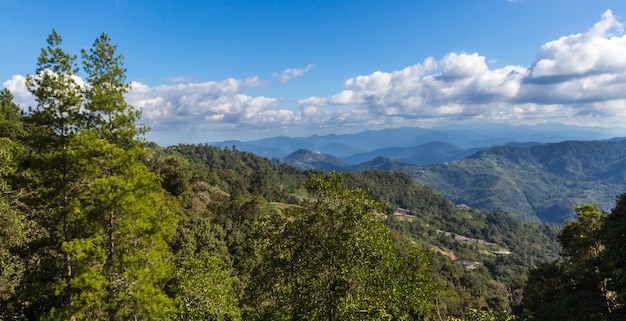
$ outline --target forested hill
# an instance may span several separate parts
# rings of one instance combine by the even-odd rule
[[[344,183],[351,188],[365,188],[371,197],[382,202],[386,216],[384,223],[393,231],[396,238],[417,245],[433,253],[431,271],[441,290],[437,296],[440,313],[457,317],[470,308],[498,311],[510,310],[521,302],[521,290],[526,271],[540,263],[551,261],[558,253],[555,237],[557,229],[552,226],[522,222],[507,215],[482,212],[454,204],[430,188],[418,185],[407,173],[374,170],[370,171],[345,173]],[[311,175],[325,175],[320,170],[301,170],[285,164],[275,164],[254,154],[229,148],[222,149],[205,145],[179,145],[162,149],[154,145],[150,163],[154,170],[164,177],[164,186],[190,203],[193,213],[204,206],[197,203],[209,202],[208,207],[220,209],[211,211],[212,220],[225,224],[227,248],[236,251],[223,254],[225,261],[249,260],[238,257],[242,239],[240,228],[248,229],[258,218],[254,211],[264,212],[266,206],[285,208],[300,204],[309,197],[301,187]],[[232,227],[233,218],[240,221]]]
[[[8,88],[0,92],[0,320],[373,320],[512,320],[512,314],[534,317],[555,311],[592,311],[584,317],[624,313],[626,286],[621,278],[610,279],[609,275],[623,275],[623,220],[626,204],[610,216],[588,205],[575,208],[580,221],[565,226],[560,232],[556,226],[520,221],[508,215],[484,212],[453,203],[432,189],[418,184],[406,173],[377,170],[349,173],[302,170],[245,152],[202,145],[181,145],[164,148],[142,140],[148,129],[138,122],[142,112],[124,101],[127,89],[123,59],[107,34],[101,34],[81,57],[86,84],[76,83],[77,56],[63,51],[61,36],[53,29],[37,61],[36,76],[28,76],[26,84],[38,104],[26,111],[15,104]],[[563,249],[564,260],[549,264],[559,255],[555,236]],[[591,309],[577,302],[592,302]],[[598,264],[606,256],[610,264]]]
[[[457,161],[423,167],[404,168],[411,173],[417,182],[431,187],[458,204],[463,203],[482,210],[509,213],[521,219],[534,221],[539,220],[558,224],[562,224],[573,216],[572,205],[597,202],[602,210],[608,211],[614,204],[616,197],[626,191],[626,139],[615,139],[607,141],[569,141],[558,143],[542,144],[524,148],[501,146],[478,152],[471,156]]]

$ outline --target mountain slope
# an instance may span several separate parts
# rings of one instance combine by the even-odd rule
[[[525,271],[540,263],[554,260],[558,250],[554,237],[557,230],[554,226],[524,222],[507,215],[483,212],[454,204],[430,188],[416,183],[411,176],[405,173],[376,170],[372,171],[346,173],[346,186],[368,189],[372,198],[383,202],[385,209],[380,218],[391,230],[398,243],[416,245],[433,252],[430,270],[441,290],[437,300],[443,316],[460,316],[469,308],[486,308],[497,311],[510,310],[517,302],[510,293],[519,293]],[[312,173],[323,175],[322,171],[303,171],[283,163],[273,164],[267,159],[232,148],[223,149],[205,145],[178,145],[162,150],[152,150],[148,161],[155,171],[162,174],[164,187],[182,188],[181,195],[189,207],[183,214],[183,221],[188,222],[177,241],[189,245],[190,251],[204,246],[210,249],[217,244],[211,237],[221,240],[225,243],[212,251],[231,264],[233,271],[244,280],[250,274],[249,263],[255,257],[247,257],[245,247],[247,236],[260,235],[252,229],[263,225],[257,220],[272,218],[279,219],[283,210],[300,206],[311,196],[299,189]],[[396,161],[380,158],[376,165],[407,166]],[[299,156],[315,158],[321,155],[302,149]],[[180,246],[187,252],[188,246]]]
[[[383,157],[397,160],[405,163],[417,165],[425,165],[444,162],[458,159],[469,155],[475,151],[470,151],[449,143],[441,142],[432,142],[411,147],[397,147],[378,149],[363,153],[355,154],[349,157],[343,158],[343,160],[350,164],[360,164],[379,157]]]
[[[305,149],[300,149],[282,159],[282,162],[289,164],[300,169],[321,169],[327,171],[341,171],[349,169],[350,165],[339,159],[331,155],[318,153]]]
[[[572,206],[587,203],[598,203],[603,210],[609,210],[614,202],[616,196],[626,191],[626,140],[614,140],[610,141],[568,141],[560,143],[544,144],[523,148],[503,146],[481,151],[469,157],[446,164],[431,165],[411,173],[417,182],[431,187],[457,203],[463,203],[482,210],[504,212],[525,220],[540,220],[561,224],[572,215]]]
[[[512,142],[522,142],[535,141],[541,143],[557,142],[567,140],[582,140],[605,139],[623,134],[624,129],[612,128],[599,128],[572,126],[557,124],[524,125],[514,126],[499,124],[482,124],[478,125],[460,125],[431,128],[410,127],[394,128],[379,130],[369,130],[352,134],[313,135],[306,137],[295,137],[279,136],[243,142],[232,141],[213,143],[214,146],[229,147],[236,145],[238,150],[251,152],[267,158],[282,158],[299,149],[307,149],[317,152],[329,154],[344,159],[356,154],[390,148],[407,148],[435,142],[441,142],[454,145],[464,149],[502,145]],[[357,164],[381,156],[398,159],[392,155],[374,153],[369,159],[347,160],[352,164]],[[415,162],[405,159],[399,159],[405,162],[420,164],[426,164],[422,161]],[[453,157],[462,157],[469,154],[465,153]]]
[[[398,168],[403,168],[411,165],[393,159],[387,158],[381,156],[369,161],[351,167],[351,170],[358,171],[376,170],[397,171]]]

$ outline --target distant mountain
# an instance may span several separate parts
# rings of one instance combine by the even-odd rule
[[[530,147],[542,144],[538,142],[510,142],[504,145],[506,146],[518,148],[523,148]]]
[[[482,210],[508,213],[525,220],[538,220],[561,224],[573,214],[572,206],[587,203],[598,203],[603,210],[608,211],[614,205],[616,196],[626,191],[626,139],[601,141],[567,141],[559,143],[543,144],[522,148],[507,146],[496,147],[478,152],[466,158],[443,164],[437,164],[424,167],[412,167],[400,169],[411,174],[418,183],[429,186],[459,204],[465,204]]]
[[[445,162],[462,158],[478,151],[474,149],[468,150],[449,143],[441,142],[432,142],[411,147],[398,147],[379,149],[363,153],[356,154],[342,159],[350,164],[359,164],[379,157],[383,157],[397,160],[408,164],[419,165],[425,165]]]
[[[251,152],[270,159],[278,158],[301,169],[317,169],[343,171],[359,171],[374,169],[408,172],[419,183],[433,188],[458,204],[465,204],[482,210],[509,213],[521,219],[561,224],[573,214],[572,206],[587,203],[598,203],[603,210],[610,210],[616,196],[626,191],[626,149],[623,138],[613,138],[618,131],[610,128],[593,128],[551,124],[517,126],[486,124],[479,126],[455,126],[431,128],[401,128],[362,132],[354,134],[299,137],[295,138],[282,136],[245,142],[235,141],[220,142],[213,145]],[[593,139],[607,139],[601,142]]]
[[[572,206],[587,203],[598,203],[602,210],[608,211],[614,204],[616,195],[626,192],[626,139],[613,139],[604,141],[569,141],[545,144],[537,143],[516,143],[476,151],[460,149],[448,144],[427,144],[411,148],[393,148],[366,155],[363,159],[380,153],[396,156],[392,158],[380,156],[356,165],[351,165],[331,155],[300,149],[282,160],[300,169],[317,169],[341,171],[357,171],[380,170],[407,172],[419,183],[432,188],[458,204],[464,204],[486,211],[507,213],[524,220],[561,224],[573,214]],[[423,153],[421,157],[435,157],[436,151],[442,152],[439,157],[447,152],[473,153],[469,156],[455,161],[444,161],[426,166],[418,166],[404,162],[398,158],[419,161],[406,155],[420,155],[419,150]]]
[[[285,153],[282,149],[265,146],[261,146],[236,140],[232,140],[211,144],[214,146],[224,148],[234,148],[238,150],[253,153],[259,156],[267,158],[282,157],[288,155],[288,153]]]
[[[301,149],[280,160],[281,161],[300,169],[321,169],[327,171],[343,171],[349,169],[350,165],[339,159],[331,155],[315,152],[305,149]]]
[[[405,168],[411,166],[411,165],[404,163],[400,161],[384,157],[381,156],[369,161],[351,167],[352,170],[357,171],[379,170],[392,171],[397,171],[401,168]]]
[[[231,141],[212,143],[211,145],[223,147],[235,147],[241,151],[251,152],[267,158],[283,158],[300,149],[307,149],[311,151],[332,155],[353,165],[374,159],[380,156],[396,159],[410,164],[425,164],[455,160],[471,154],[478,150],[510,143],[537,142],[528,144],[558,142],[566,140],[586,140],[605,139],[619,135],[618,129],[570,126],[559,124],[524,125],[516,126],[501,124],[480,124],[482,125],[446,126],[431,128],[408,127],[377,130],[370,130],[352,134],[299,137],[280,136],[244,142],[238,141]],[[456,151],[450,149],[447,154],[443,153],[444,148],[461,149]]]
[[[316,146],[316,151],[321,152],[328,154],[333,155],[339,158],[347,157],[355,154],[362,153],[362,150],[355,148],[344,143],[331,143],[321,146]]]

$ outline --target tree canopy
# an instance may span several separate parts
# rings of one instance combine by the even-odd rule
[[[561,256],[555,263],[557,227],[518,221],[506,215],[457,206],[429,188],[417,184],[408,174],[378,170],[354,173],[340,173],[298,169],[231,148],[217,148],[206,144],[163,147],[145,141],[146,126],[141,123],[141,112],[123,98],[129,90],[123,56],[107,34],[103,33],[78,56],[65,51],[61,36],[53,29],[38,59],[34,74],[27,77],[27,87],[36,99],[36,105],[23,108],[14,103],[10,90],[0,92],[0,320],[466,320],[510,320],[519,307],[521,317],[547,321],[562,316],[575,318],[620,319],[624,311],[626,276],[623,248],[626,195],[621,197],[612,213],[601,213],[595,205],[576,206],[577,220],[566,224],[558,234]],[[527,270],[540,265],[529,274],[522,300],[522,294]]]
[[[624,205],[626,194],[622,194],[619,198],[616,206],[609,214],[601,212],[595,204],[587,204],[574,207],[576,214],[576,220],[567,222],[559,234],[558,239],[562,249],[560,260],[542,265],[530,272],[529,279],[524,292],[524,301],[525,315],[531,320],[621,320],[626,316],[623,277],[623,245],[626,240],[626,228],[621,222],[625,214]]]

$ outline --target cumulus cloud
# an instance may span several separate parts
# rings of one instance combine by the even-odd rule
[[[557,120],[575,122],[573,118],[588,117],[605,117],[607,122],[613,117],[626,115],[623,105],[626,98],[626,59],[623,54],[626,50],[626,38],[623,31],[623,25],[610,11],[606,11],[598,22],[585,33],[574,34],[546,43],[540,48],[535,61],[530,67],[510,66],[494,69],[489,68],[485,57],[475,53],[451,53],[439,60],[428,58],[422,62],[397,71],[387,72],[378,71],[371,74],[359,76],[346,80],[342,91],[329,97],[309,97],[299,101],[300,106],[322,108],[333,106],[351,107],[352,113],[368,114],[370,118],[391,122],[406,122],[410,120],[449,120],[472,119],[488,121],[522,120],[529,121]]]
[[[479,114],[485,105],[506,101],[516,96],[526,69],[518,66],[510,66],[500,69],[490,70],[485,62],[485,58],[477,54],[451,53],[439,61],[429,57],[421,63],[393,72],[375,72],[369,75],[355,77],[346,81],[342,92],[327,98],[313,97],[301,100],[300,104],[304,106],[345,105],[367,110],[372,117],[389,116],[407,117],[411,119],[421,117],[425,118],[450,115]]]
[[[313,96],[303,98],[292,106],[278,98],[245,94],[249,89],[261,86],[264,82],[257,77],[209,82],[161,85],[152,87],[135,81],[127,97],[128,102],[143,110],[143,120],[153,128],[151,136],[161,135],[161,142],[176,143],[170,137],[179,136],[181,140],[211,141],[211,134],[224,133],[237,137],[255,138],[254,133],[262,132],[268,135],[278,135],[282,129],[295,129],[299,134],[321,132],[328,128],[355,128],[420,125],[426,126],[453,121],[505,121],[525,122],[562,121],[574,124],[605,125],[622,125],[620,119],[626,119],[626,39],[622,23],[610,11],[606,11],[598,22],[585,32],[568,35],[546,43],[538,49],[535,61],[529,66],[507,66],[491,69],[485,57],[477,53],[449,53],[439,60],[429,57],[414,65],[395,71],[379,71],[347,79],[338,93],[324,97]],[[16,75],[2,85],[12,91],[17,101],[32,105],[33,99],[24,86],[25,77]],[[313,64],[301,69],[288,69],[274,76],[282,83],[311,71]]]
[[[626,98],[626,59],[623,54],[626,50],[626,37],[623,33],[623,26],[609,10],[602,15],[602,19],[585,33],[573,34],[544,44],[537,55],[537,60],[529,69],[528,74],[524,81],[523,91],[519,94],[519,100],[540,103],[559,103],[568,104],[606,101]]]
[[[28,90],[26,86],[26,77],[19,75],[14,75],[8,80],[3,83],[3,87],[7,89],[11,92],[14,97],[14,102],[20,105],[24,109],[30,106],[36,106],[35,98]]]
[[[293,112],[273,108],[278,104],[278,99],[260,96],[254,97],[242,94],[243,89],[259,86],[262,81],[255,77],[242,80],[234,79],[229,79],[219,82],[210,82],[170,85],[151,87],[138,82],[133,82],[131,91],[126,95],[129,103],[143,110],[143,118],[153,127],[158,130],[177,128],[192,130],[245,127],[246,126],[271,126],[289,121],[294,118]]]
[[[273,76],[277,78],[283,84],[292,79],[298,77],[302,76],[313,68],[314,64],[309,64],[304,68],[290,68],[286,69],[279,74],[274,72]]]
[[[3,83],[3,87],[9,90],[12,94],[14,98],[14,102],[19,105],[22,109],[26,110],[30,107],[34,108],[37,104],[34,94],[31,94],[26,85],[26,77],[22,75],[13,75],[11,78]],[[80,87],[83,87],[87,85],[81,77],[74,75],[72,77],[76,85]],[[47,70],[43,72],[55,74],[51,71]]]

